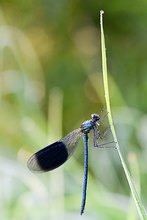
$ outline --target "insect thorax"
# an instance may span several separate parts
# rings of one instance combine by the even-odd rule
[[[80,126],[82,134],[83,133],[89,133],[91,129],[93,129],[94,124],[92,120],[88,120],[84,122],[83,122],[81,126]]]

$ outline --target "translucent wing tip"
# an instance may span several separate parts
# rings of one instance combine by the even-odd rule
[[[39,165],[37,159],[36,154],[34,154],[28,159],[27,166],[30,171],[35,173],[36,172],[44,172]]]

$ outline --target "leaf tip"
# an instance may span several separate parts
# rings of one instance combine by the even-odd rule
[[[102,25],[103,16],[104,12],[103,10],[100,10],[100,24]]]
[[[100,15],[103,15],[104,13],[104,11],[102,10],[100,10]]]

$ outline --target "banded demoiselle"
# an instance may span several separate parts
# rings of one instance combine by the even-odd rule
[[[87,183],[88,175],[88,135],[91,130],[93,130],[93,137],[94,147],[104,147],[101,145],[104,145],[108,143],[100,144],[99,145],[99,140],[103,138],[105,132],[103,133],[102,134],[98,128],[101,123],[99,114],[92,114],[90,120],[85,121],[81,124],[80,128],[74,130],[61,139],[47,146],[34,154],[29,158],[28,163],[28,167],[31,171],[36,172],[46,172],[55,169],[61,165],[68,159],[69,159],[75,150],[81,136],[83,136],[84,148],[84,174],[83,189],[82,193],[81,212],[80,210],[81,216],[83,213],[85,208],[86,198]],[[113,142],[108,142],[111,143]]]

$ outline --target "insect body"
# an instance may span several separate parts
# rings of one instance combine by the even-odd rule
[[[91,114],[91,119],[86,121],[81,124],[80,128],[74,130],[58,141],[51,144],[42,149],[31,156],[28,161],[28,167],[31,171],[36,172],[46,172],[55,169],[64,163],[73,153],[78,143],[81,136],[83,136],[84,148],[84,174],[83,191],[82,196],[81,211],[81,215],[83,214],[85,206],[86,200],[87,181],[88,177],[88,135],[91,130],[93,130],[94,138],[94,147],[98,147],[100,146],[98,142],[99,138],[103,137],[101,133],[97,127],[101,124],[97,122],[100,120],[100,116],[96,114]]]

